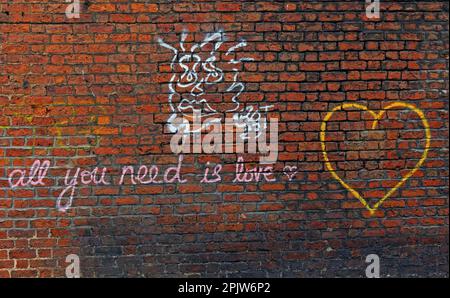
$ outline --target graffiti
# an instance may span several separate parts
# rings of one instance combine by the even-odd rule
[[[356,198],[360,201],[365,208],[373,215],[383,202],[391,197],[410,177],[414,175],[426,160],[430,146],[431,134],[428,122],[423,112],[412,104],[400,102],[395,102],[388,105],[378,112],[372,111],[366,106],[354,103],[344,104],[337,106],[327,113],[321,122],[320,140],[322,152],[326,168],[336,180]],[[394,108],[411,110],[419,117],[425,132],[425,145],[419,161],[379,200],[371,206],[358,191],[340,177],[330,161],[326,147],[327,124],[335,112],[355,109],[368,112],[372,119],[371,129],[376,129],[380,121],[387,111]],[[178,165],[167,168],[164,172],[156,165],[147,166],[143,165],[136,167],[128,165],[122,167],[118,185],[140,185],[170,183],[185,183],[189,180],[182,177],[183,154],[178,154]],[[83,170],[79,168],[67,170],[64,180],[64,188],[58,196],[56,205],[59,211],[66,212],[72,205],[77,187],[84,185],[110,185],[114,183],[112,178],[109,182],[106,178],[109,169],[105,168],[100,169],[96,167],[92,170]],[[44,180],[50,168],[50,161],[35,160],[29,170],[19,169],[13,169],[8,176],[9,185],[11,189],[22,187],[45,186]],[[233,183],[272,182],[277,181],[273,165],[265,165],[249,166],[241,155],[236,160]],[[222,181],[222,172],[223,167],[220,163],[213,166],[207,162],[199,183],[216,183]],[[292,182],[300,169],[293,165],[285,165],[280,173],[287,177],[287,182]]]
[[[263,177],[266,182],[273,182],[277,180],[273,176],[273,166],[257,166],[249,169],[245,166],[244,161],[242,157],[238,157],[236,165],[235,180],[234,178],[233,182],[258,182],[263,180]]]
[[[174,167],[167,168],[165,172],[162,180],[155,180],[159,172],[159,167],[155,166],[150,167],[150,172],[145,165],[140,167],[135,176],[133,167],[129,166],[124,167],[120,178],[119,185],[122,185],[127,174],[130,175],[131,183],[135,185],[138,183],[144,184],[157,183],[184,183],[188,180],[181,178],[181,170],[183,159],[183,155],[178,155],[178,165]],[[148,176],[147,180],[143,180],[147,177]],[[172,177],[169,176],[173,173]]]
[[[211,163],[207,162],[206,167],[203,178],[201,181],[201,183],[213,183],[218,182],[222,180],[220,174],[221,169],[222,171],[222,165],[219,164],[214,166],[213,171],[211,175],[215,178],[208,178],[209,174],[210,176],[209,169],[210,164]]]
[[[170,166],[163,170],[157,165],[141,165],[137,166],[125,165],[120,169],[117,181],[114,178],[114,170],[106,167],[96,167],[91,170],[78,167],[67,169],[62,183],[63,187],[56,200],[56,208],[61,212],[66,212],[72,205],[79,187],[91,185],[98,186],[107,186],[114,185],[121,186],[125,185],[174,184],[183,184],[188,182],[188,179],[183,177],[182,172],[183,161],[184,157],[181,153],[178,157],[178,163],[174,166]],[[46,178],[51,168],[49,160],[35,160],[28,170],[20,169],[13,169],[8,175],[8,184],[11,189],[16,189],[22,187],[46,186]],[[262,166],[260,165],[253,167],[248,166],[243,157],[239,156],[235,165],[235,169],[233,183],[268,182],[276,182],[275,172],[273,166]],[[223,165],[218,163],[211,168],[211,164],[207,162],[199,183],[204,184],[221,182]],[[297,167],[289,166],[292,169]],[[289,180],[293,180],[293,175]]]
[[[286,165],[283,170],[283,173],[287,176],[289,181],[291,181],[293,180],[295,176],[298,172],[297,170],[298,170],[296,166],[292,166]]]
[[[13,189],[20,186],[21,187],[44,185],[43,180],[47,174],[50,165],[50,161],[46,160],[42,162],[39,160],[35,160],[29,170],[27,175],[26,170],[18,169],[13,170],[9,175],[8,180],[10,187]],[[13,179],[18,176],[17,180]]]
[[[247,46],[247,42],[243,40],[224,50],[226,37],[223,31],[207,34],[201,42],[190,45],[186,42],[188,34],[185,30],[181,35],[179,46],[173,46],[165,42],[162,38],[157,39],[160,46],[170,50],[174,54],[169,65],[173,73],[168,84],[169,93],[168,100],[172,113],[168,120],[168,127],[171,133],[175,133],[181,129],[186,133],[208,128],[213,123],[220,121],[221,117],[227,113],[233,113],[233,118],[237,125],[245,128],[244,132],[240,134],[241,139],[249,139],[249,132],[254,132],[257,138],[266,130],[266,122],[259,121],[273,106],[269,105],[258,108],[253,105],[243,106],[238,98],[245,90],[245,84],[239,79],[241,63],[253,61],[255,59],[247,57],[236,58],[236,51]],[[185,124],[175,122],[176,118],[192,119],[192,115],[199,110],[206,120],[201,127],[194,130],[184,127]],[[218,100],[217,95],[210,91],[219,89],[222,84],[229,84],[222,92],[231,95],[231,107]],[[219,56],[228,60],[224,62],[219,60]],[[231,80],[224,80],[230,76]],[[220,61],[223,67],[219,66]]]
[[[240,72],[244,67],[244,63],[254,61],[252,57],[247,57],[245,52],[237,52],[247,46],[247,42],[242,40],[231,45],[226,43],[226,34],[222,31],[206,34],[201,42],[188,41],[189,33],[183,30],[178,45],[171,45],[161,38],[157,40],[160,46],[170,51],[173,55],[170,62],[171,75],[168,84],[168,101],[171,112],[167,124],[169,131],[180,139],[172,138],[171,145],[172,152],[179,154],[178,166],[170,167],[163,173],[158,166],[139,165],[136,172],[133,166],[123,166],[118,185],[124,185],[126,180],[132,185],[171,183],[186,183],[187,179],[182,179],[181,170],[183,158],[182,153],[234,153],[244,153],[243,143],[232,144],[225,133],[225,151],[222,151],[221,123],[229,124],[227,114],[232,114],[231,122],[236,128],[224,132],[236,132],[241,140],[258,139],[263,141],[258,143],[258,152],[269,153],[269,159],[260,163],[275,163],[278,152],[278,122],[274,124],[276,133],[272,135],[272,123],[270,123],[270,142],[268,147],[265,142],[267,123],[267,115],[274,105],[263,105],[243,104],[240,97],[246,90],[245,83],[241,81]],[[325,167],[338,182],[356,198],[372,214],[404,184],[422,165],[427,157],[430,144],[430,128],[423,112],[414,105],[396,101],[377,113],[362,105],[354,103],[339,105],[327,113],[321,122],[320,141]],[[329,158],[326,148],[327,123],[335,112],[350,109],[355,109],[368,112],[373,118],[371,129],[375,129],[386,111],[393,108],[409,109],[419,116],[425,129],[426,143],[421,157],[414,167],[377,202],[372,207],[358,191],[347,183],[338,175]],[[64,181],[64,187],[57,199],[57,210],[64,211],[71,207],[77,187],[81,185],[109,185],[114,182],[106,182],[107,168],[88,170],[77,168],[74,173],[68,169]],[[24,170],[16,169],[9,174],[8,181],[11,188],[45,185],[44,180],[51,162],[35,160],[28,173]],[[241,156],[236,161],[233,183],[266,182],[276,182],[274,166],[261,165],[248,167]],[[222,181],[221,172],[223,168],[220,164],[213,167],[208,163],[199,183],[216,183]],[[63,128],[71,121],[65,116],[62,120],[55,120],[51,127],[56,133],[54,147],[61,148],[72,148],[63,144]],[[289,182],[294,180],[299,170],[297,166],[285,165],[282,172]],[[83,69],[80,74],[91,96],[97,98]],[[28,125],[32,125],[34,116],[14,115],[23,116]],[[214,128],[203,140],[200,132],[210,128]],[[193,134],[193,151],[189,146],[190,134]],[[100,141],[100,136],[95,136],[97,147]],[[89,122],[94,122],[96,116],[92,115]],[[66,204],[62,204],[63,198],[68,196]],[[104,107],[100,107],[103,114],[107,113]],[[91,148],[91,145],[75,147]],[[71,107],[74,116],[76,107]],[[255,144],[254,150],[249,153],[257,153]],[[1,126],[4,130],[12,126]],[[229,102],[224,101],[228,95]],[[188,143],[188,150],[184,150]]]
[[[101,172],[100,177],[98,177],[99,170],[96,168],[91,171],[85,170],[81,171],[81,169],[77,168],[71,178],[70,175],[71,169],[67,170],[64,181],[65,187],[62,192],[58,195],[56,206],[58,210],[64,212],[71,207],[75,193],[76,188],[78,184],[87,185],[92,183],[95,185],[107,185],[111,184],[105,181],[106,167]],[[66,194],[70,194],[65,204],[62,203],[63,199]]]
[[[373,215],[383,202],[393,195],[395,191],[405,183],[421,166],[427,157],[431,138],[430,128],[427,120],[423,112],[412,104],[400,102],[395,102],[383,108],[384,109],[377,113],[369,109],[363,105],[353,103],[349,104],[344,104],[337,106],[327,113],[321,124],[320,140],[322,152],[326,168],[331,174],[334,179],[335,179],[355,197],[360,201],[365,208]],[[424,150],[420,159],[416,164],[413,169],[409,171],[406,175],[377,202],[372,206],[369,205],[367,201],[363,198],[361,194],[348,184],[338,175],[330,162],[326,148],[326,139],[327,123],[336,111],[340,111],[348,109],[356,109],[368,112],[372,116],[373,120],[371,129],[375,129],[377,126],[379,121],[387,111],[393,108],[401,108],[410,110],[417,114],[421,120],[425,131],[425,140],[426,142]]]

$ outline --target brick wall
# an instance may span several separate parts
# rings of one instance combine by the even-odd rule
[[[139,1],[116,0],[82,1],[80,19],[68,19],[65,14],[67,4],[62,0],[0,2],[0,277],[33,277],[64,276],[66,255],[74,253],[81,257],[81,276],[148,276],[259,277],[364,276],[366,255],[374,253],[380,256],[382,276],[448,276],[448,4],[444,1],[381,1],[381,19],[367,19],[363,1]],[[274,106],[265,114],[279,120],[279,156],[273,167],[274,181],[234,182],[236,160],[242,155],[247,169],[258,165],[258,154],[183,154],[182,174],[186,182],[134,184],[128,175],[120,186],[121,168],[128,166],[155,165],[162,171],[178,163],[178,156],[169,149],[171,134],[166,125],[171,114],[169,82],[176,71],[170,66],[175,52],[160,42],[178,49],[189,49],[215,32],[223,38],[215,54],[217,64],[224,68],[225,79],[204,89],[222,112],[232,103],[228,87],[235,82],[227,50],[245,40],[246,44],[232,52],[244,90],[238,99],[242,107]],[[57,198],[63,192],[66,172],[90,170],[106,168],[109,184],[91,183],[77,186],[71,207],[65,212],[57,208]],[[34,161],[50,161],[50,167],[42,182],[35,177],[12,188],[7,177],[15,170],[24,170],[27,177]],[[219,164],[223,165],[220,182],[200,183],[204,169]],[[394,187],[394,191],[375,209],[376,204]],[[319,133],[328,114],[323,138]]]

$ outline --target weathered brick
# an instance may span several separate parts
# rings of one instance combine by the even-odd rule
[[[84,1],[80,19],[67,20],[64,1],[3,1],[0,9],[0,277],[65,277],[66,256],[75,253],[81,257],[83,277],[112,277],[139,276],[160,277],[299,277],[364,276],[364,256],[376,252],[384,263],[381,276],[448,277],[448,197],[448,4],[444,1],[381,1],[381,19],[366,18],[364,1],[144,1]],[[185,153],[182,166],[183,183],[167,182],[175,173],[164,172],[178,163],[178,156],[169,148],[172,134],[166,124],[181,99],[191,100],[195,93],[216,107],[219,115],[234,114],[244,108],[271,106],[270,111],[261,115],[278,119],[278,160],[273,166],[270,183],[258,171],[258,154],[243,154],[248,182],[236,180],[236,154]],[[358,199],[331,174],[322,148],[337,174],[372,206],[413,169],[424,153],[426,132],[418,114],[406,108],[392,108],[374,120],[382,109],[400,101],[421,109],[431,130],[429,153],[421,167],[374,212],[368,211]],[[197,87],[169,99],[169,82],[195,80],[193,73],[185,74],[185,67],[197,67]],[[56,209],[58,195],[72,177],[76,187],[71,207],[66,212]],[[34,160],[50,160],[49,173],[41,183],[29,178]],[[201,183],[206,166],[212,172],[216,164],[223,165],[219,182]],[[25,185],[10,187],[7,175],[14,169],[26,169],[22,179],[19,171],[13,180]],[[337,109],[327,121],[324,146],[320,141],[324,118],[333,108]],[[177,63],[179,58],[190,59],[197,54],[202,63]],[[119,183],[124,165],[135,169]],[[107,169],[104,183],[92,170]],[[220,75],[218,69],[224,72],[223,82],[209,84]],[[70,187],[59,203],[69,203]],[[179,94],[186,84],[171,84]],[[251,111],[246,117],[259,117]],[[161,46],[159,37],[169,46]],[[189,56],[193,44],[198,46]]]

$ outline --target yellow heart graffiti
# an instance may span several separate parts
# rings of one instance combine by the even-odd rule
[[[417,171],[426,159],[430,145],[431,134],[428,122],[423,112],[414,105],[402,102],[395,102],[385,107],[378,113],[374,112],[363,105],[352,103],[343,104],[336,107],[327,113],[322,122],[320,136],[321,146],[326,168],[337,181],[343,186],[355,197],[362,203],[364,207],[368,209],[371,215],[373,215],[383,202],[387,199]],[[392,108],[405,108],[414,111],[420,118],[424,126],[426,137],[426,144],[421,158],[412,170],[410,171],[392,188],[372,207],[367,202],[356,190],[342,180],[337,174],[333,168],[329,160],[325,144],[327,123],[334,113],[334,112],[352,108],[369,112],[373,118],[372,129],[376,128],[379,121],[386,111]]]

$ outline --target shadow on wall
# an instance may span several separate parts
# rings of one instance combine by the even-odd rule
[[[374,253],[380,256],[381,277],[414,277],[418,276],[441,277],[448,276],[448,244],[448,240],[445,236],[429,237],[426,230],[417,228],[402,237],[385,237],[381,239],[379,235],[355,239],[342,240],[338,239],[320,240],[320,232],[306,229],[292,231],[280,223],[261,223],[259,228],[251,232],[233,231],[202,232],[202,227],[197,224],[157,224],[160,216],[121,216],[89,219],[86,227],[78,229],[76,241],[80,247],[81,271],[83,277],[365,277],[366,256]],[[278,225],[278,230],[273,229]]]

